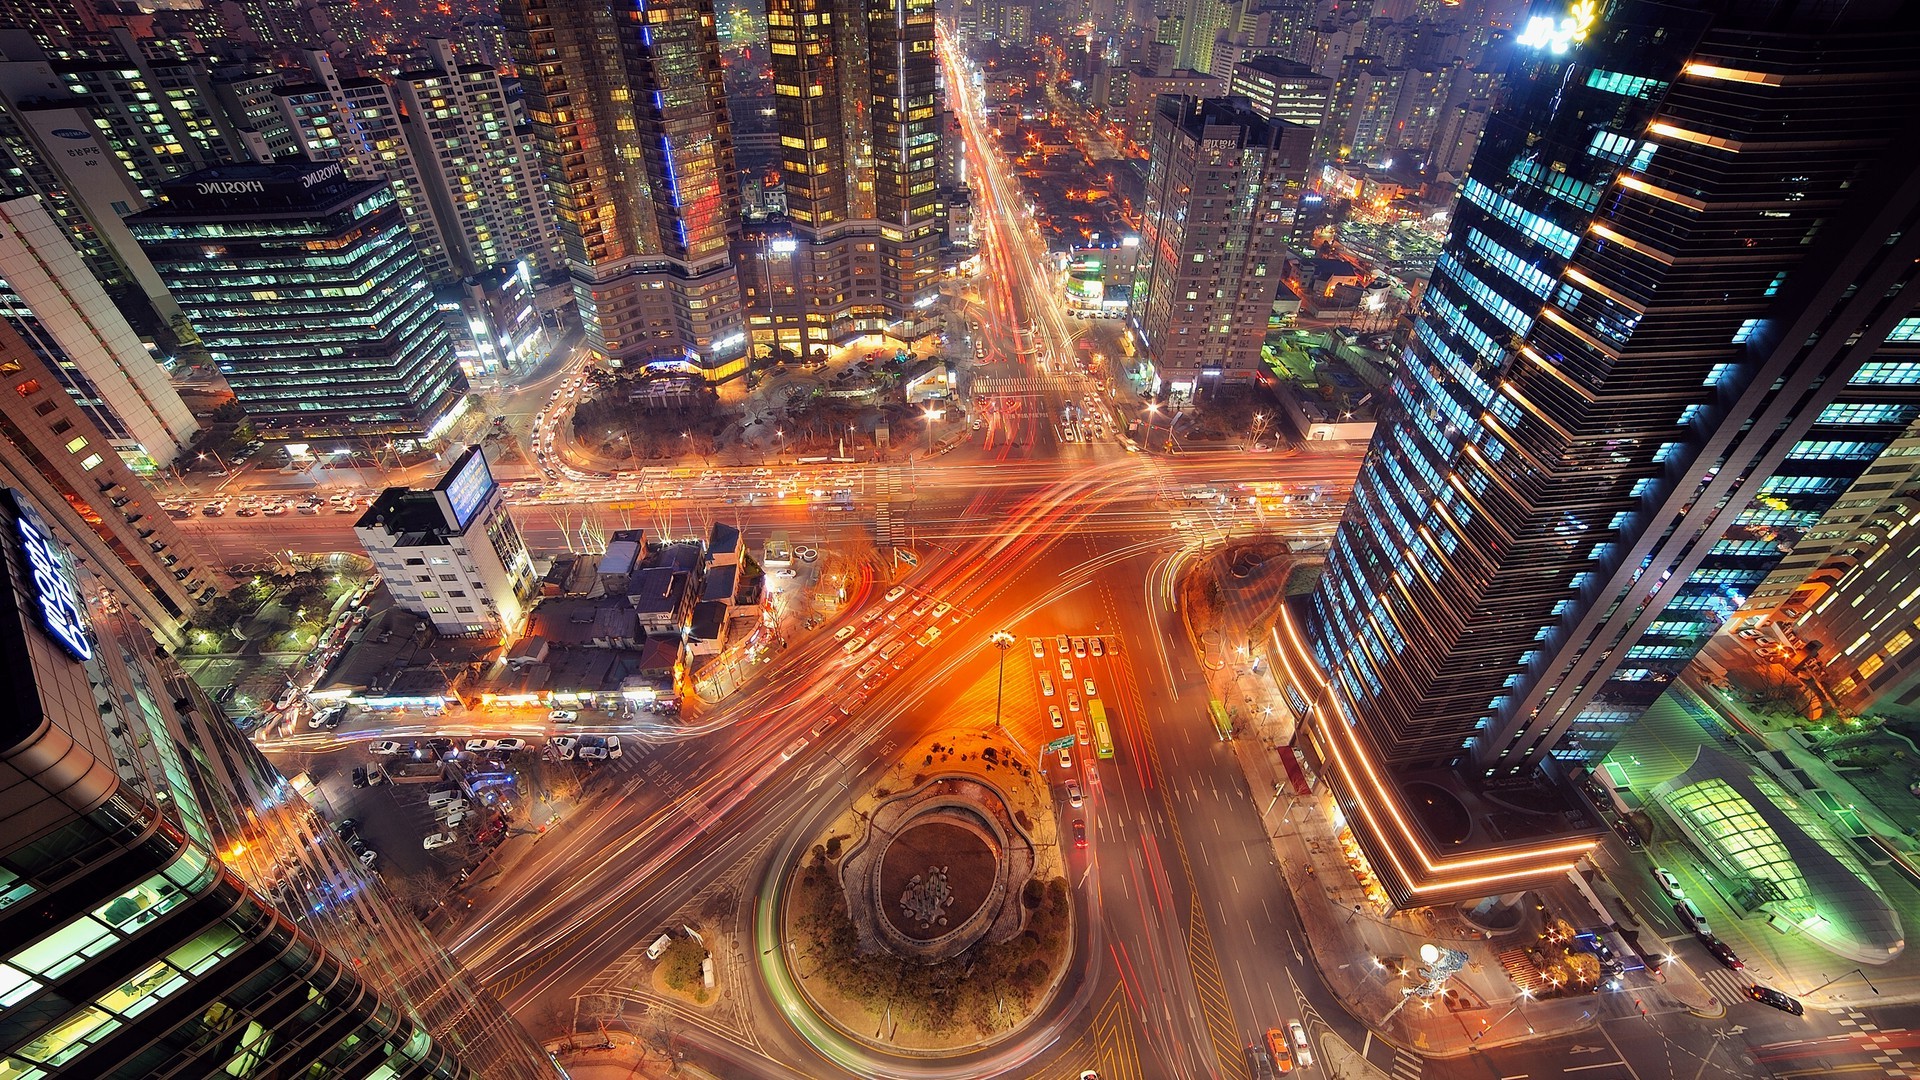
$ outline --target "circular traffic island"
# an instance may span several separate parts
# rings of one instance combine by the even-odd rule
[[[930,942],[946,936],[951,926],[967,924],[988,900],[1000,861],[992,843],[977,830],[953,821],[935,819],[919,822],[895,836],[881,857],[879,891],[882,901],[898,896],[897,902],[883,903],[881,908],[893,932],[914,942]]]

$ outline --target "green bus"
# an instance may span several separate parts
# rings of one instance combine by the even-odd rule
[[[1097,699],[1089,699],[1086,704],[1091,720],[1094,742],[1097,756],[1102,759],[1112,759],[1115,755],[1114,746],[1105,710],[1102,702]]]

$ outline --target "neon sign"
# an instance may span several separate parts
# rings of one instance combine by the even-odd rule
[[[1566,16],[1556,20],[1548,16],[1532,16],[1516,40],[1518,44],[1533,48],[1545,48],[1555,55],[1562,55],[1568,52],[1572,44],[1584,41],[1598,18],[1598,9],[1595,0],[1576,0]]]
[[[16,512],[16,529],[31,578],[43,628],[76,660],[87,661],[93,654],[84,606],[70,571],[43,520],[35,510],[16,495],[12,499]]]

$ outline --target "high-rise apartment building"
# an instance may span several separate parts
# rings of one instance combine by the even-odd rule
[[[465,386],[436,307],[435,296],[393,194],[384,183],[349,178],[340,163],[289,159],[280,163],[229,166],[203,171],[162,186],[162,203],[128,221],[234,391],[238,403],[263,433],[283,437],[373,433],[403,439],[432,439],[465,407]]]
[[[1146,186],[1141,243],[1135,270],[1133,320],[1158,381],[1176,402],[1187,401],[1226,382],[1245,382],[1255,376],[1308,168],[1312,129],[1260,116],[1241,98],[1160,97]]]
[[[11,489],[0,491],[0,654],[13,717],[0,740],[0,787],[9,793],[0,822],[0,936],[6,1010],[0,1021],[0,1058],[12,1076],[160,1077],[282,1074],[533,1080],[560,1075],[548,1056],[364,868],[332,828],[126,613],[131,596],[103,597],[88,569],[112,560],[83,534],[66,534],[43,513],[48,505]]]
[[[1261,56],[1241,62],[1234,67],[1228,85],[1227,96],[1244,97],[1255,112],[1270,120],[1278,120],[1318,129],[1326,120],[1334,88],[1334,81],[1318,74],[1305,65],[1277,56]]]
[[[166,467],[193,442],[200,428],[164,370],[135,333],[36,196],[0,202],[0,315],[45,360],[72,397],[114,442],[115,448],[129,463],[146,470]]]
[[[89,574],[124,597],[132,613],[163,641],[177,645],[187,621],[218,583],[145,485],[113,449],[109,437],[62,387],[57,373],[9,327],[0,327],[0,462],[0,485],[28,493],[67,540],[62,542],[86,561]]]
[[[939,231],[936,188],[941,134],[937,115],[933,0],[771,0],[768,17],[790,234],[756,245],[743,269],[753,347],[763,357],[781,349],[802,356],[858,333],[914,323],[937,294]]]
[[[1550,798],[1564,769],[1595,764],[1779,561],[1908,427],[1920,402],[1920,343],[1914,332],[1920,250],[1920,39],[1906,4],[1806,11],[1792,5],[1622,1],[1591,23],[1568,19],[1520,40],[1535,50],[1481,143],[1391,396],[1314,597],[1308,637],[1325,681],[1293,670],[1288,679],[1363,847],[1397,903],[1420,903],[1505,892],[1569,867],[1589,841],[1566,833],[1574,803]],[[1530,793],[1488,804],[1487,791],[1512,785]]]
[[[551,204],[542,185],[539,158],[530,127],[521,122],[502,76],[492,67],[458,63],[451,42],[438,38],[429,40],[429,67],[401,74],[394,82],[424,197],[433,204],[449,262],[459,277],[527,259],[543,274],[558,269],[561,261]]]
[[[745,324],[732,246],[739,229],[739,190],[711,0],[675,0],[647,6],[644,25],[630,25],[628,14],[585,0],[509,0],[502,9],[546,176],[588,346],[602,362],[624,366],[660,365],[690,370],[716,382],[745,371]]]

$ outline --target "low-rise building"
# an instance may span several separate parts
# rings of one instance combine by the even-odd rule
[[[442,635],[488,633],[507,638],[517,635],[525,618],[525,606],[538,588],[532,562],[479,446],[470,446],[435,487],[424,492],[400,487],[387,488],[357,522],[354,529],[399,607],[428,619]]]

